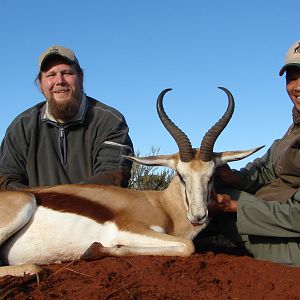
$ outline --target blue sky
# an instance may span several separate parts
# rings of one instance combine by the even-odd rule
[[[2,107],[0,122],[0,140],[4,136],[6,128],[19,113],[44,99],[34,82],[37,72],[37,61],[39,54],[54,43],[73,48],[85,72],[85,90],[87,94],[121,111],[126,118],[135,147],[142,154],[148,154],[152,146],[160,147],[160,154],[169,154],[177,152],[177,146],[158,119],[155,108],[156,98],[162,89],[173,88],[165,97],[165,108],[171,118],[189,136],[194,147],[199,147],[203,135],[222,115],[227,105],[227,97],[216,87],[221,86],[227,87],[235,96],[236,106],[233,118],[216,143],[215,151],[247,149],[262,145],[267,147],[250,158],[230,165],[235,168],[243,166],[246,162],[264,154],[274,139],[281,137],[291,122],[291,112],[292,104],[285,91],[285,78],[279,77],[278,72],[283,64],[286,51],[300,36],[299,23],[300,1],[242,0],[213,1],[191,0],[94,0],[78,1],[2,0],[0,14],[1,41],[0,56],[1,101]]]

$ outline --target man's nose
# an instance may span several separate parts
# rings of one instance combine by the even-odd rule
[[[60,84],[65,82],[65,79],[63,74],[59,73],[57,75],[57,84]]]

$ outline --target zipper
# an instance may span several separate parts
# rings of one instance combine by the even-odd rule
[[[60,154],[61,162],[64,166],[66,163],[66,139],[65,130],[63,126],[61,125],[59,125],[59,144]]]

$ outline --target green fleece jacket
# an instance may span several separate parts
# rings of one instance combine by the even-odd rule
[[[281,263],[293,266],[300,266],[300,147],[300,116],[298,112],[293,109],[293,123],[282,139],[276,140],[264,156],[255,160],[239,171],[233,171],[238,174],[241,181],[240,186],[235,189],[224,187],[223,193],[227,193],[234,199],[238,200],[236,219],[233,215],[228,223],[225,218],[227,216],[222,214],[219,217],[219,231],[228,236],[231,240],[242,244],[256,259],[265,260]]]
[[[115,109],[84,95],[80,109],[76,118],[65,124],[59,124],[47,115],[47,106],[45,102],[40,103],[20,114],[11,124],[7,130],[0,149],[0,163],[1,189],[13,189],[17,188],[74,183],[114,184],[123,186],[127,186],[130,176],[131,162],[122,158],[123,154],[132,156],[133,146],[128,133],[128,127],[123,116]]]
[[[236,171],[240,177],[242,182],[240,189],[256,196],[252,198],[239,196],[238,209],[238,229],[240,234],[247,234],[264,236],[291,237],[300,237],[300,168],[300,120],[299,113],[293,110],[294,122],[282,139],[275,141],[271,147],[263,157],[255,160],[239,171]]]

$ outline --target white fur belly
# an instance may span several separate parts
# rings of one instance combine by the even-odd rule
[[[99,242],[106,247],[114,246],[114,242],[118,235],[118,229],[115,224],[108,222],[100,224],[86,217],[79,216],[75,214],[59,212],[42,207],[38,207],[37,211],[27,225],[23,228],[12,238],[2,246],[0,256],[11,265],[29,263],[44,264],[77,259],[86,251],[93,242]]]

